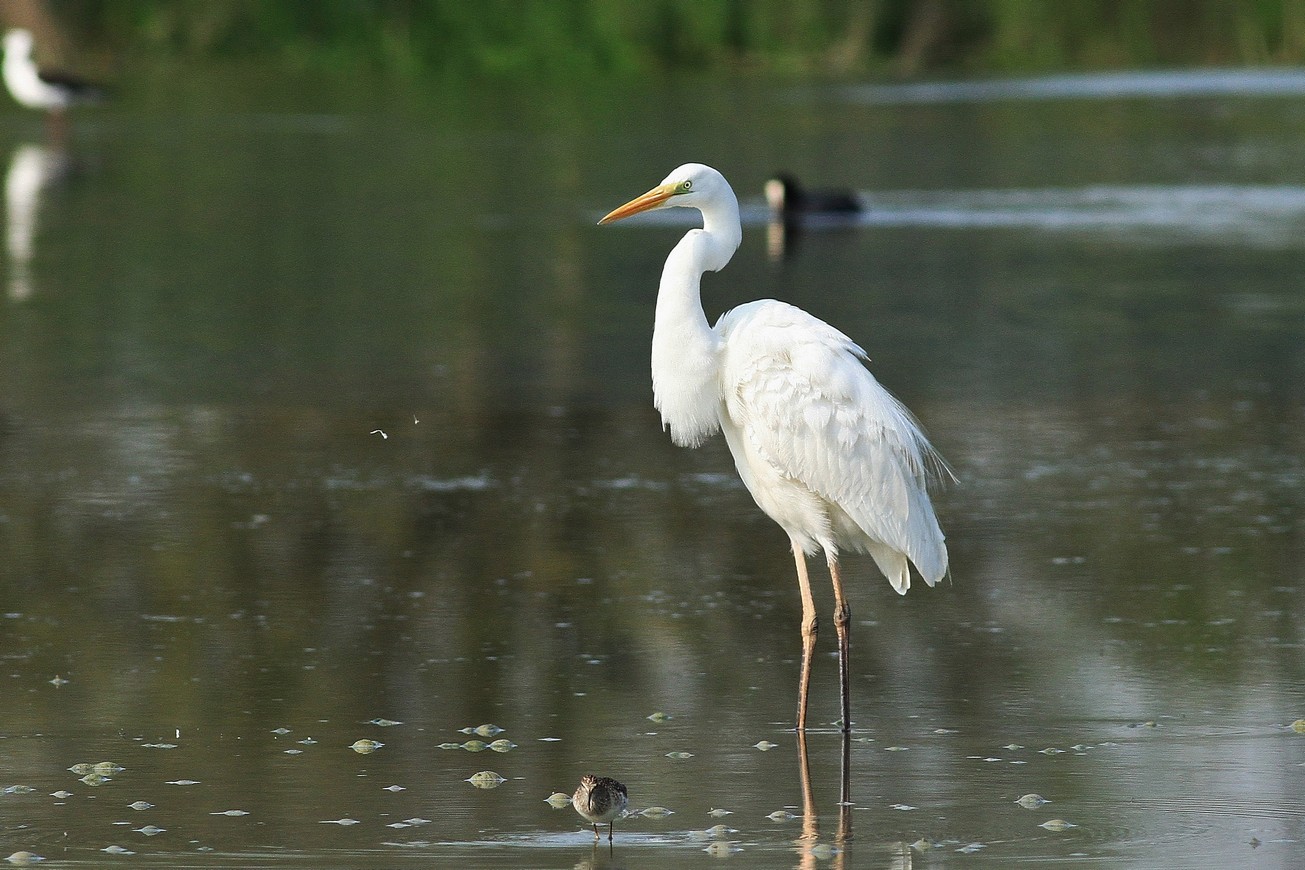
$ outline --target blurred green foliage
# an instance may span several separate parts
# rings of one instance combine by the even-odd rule
[[[294,66],[350,69],[368,67],[398,74],[443,74],[506,77],[635,74],[677,69],[761,68],[788,75],[834,75],[854,72],[909,76],[939,71],[961,73],[1168,65],[1294,64],[1305,60],[1305,0],[816,0],[310,0],[53,0],[53,10],[88,36],[121,50],[188,57],[272,56]]]

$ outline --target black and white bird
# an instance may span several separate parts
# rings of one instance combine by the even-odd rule
[[[768,180],[764,186],[764,194],[773,215],[788,222],[805,216],[851,216],[863,211],[863,207],[857,196],[851,190],[805,190],[792,175],[780,173]]]
[[[27,29],[14,28],[6,32],[4,39],[3,78],[12,98],[22,106],[59,115],[72,106],[102,102],[105,95],[103,89],[86,81],[61,73],[39,69],[33,57],[33,36]]]

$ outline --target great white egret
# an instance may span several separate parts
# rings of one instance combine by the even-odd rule
[[[652,341],[652,378],[656,406],[676,445],[695,447],[722,430],[742,480],[762,510],[788,532],[802,598],[802,655],[796,729],[805,730],[811,661],[817,635],[817,621],[805,557],[824,551],[832,580],[839,651],[842,729],[849,730],[849,611],[838,566],[840,549],[869,553],[897,592],[905,595],[911,583],[910,564],[931,587],[947,573],[947,551],[925,486],[930,475],[947,471],[907,408],[884,389],[864,366],[865,352],[843,333],[795,306],[775,300],[754,301],[729,310],[711,328],[701,304],[700,281],[704,271],[719,271],[730,261],[742,238],[737,198],[725,178],[712,167],[691,163],[676,168],[659,185],[602,217],[601,225],[648,210],[679,206],[699,209],[704,227],[690,230],[670,252],[661,275]]]
[[[782,220],[792,221],[805,216],[847,216],[862,212],[862,204],[853,192],[844,190],[805,190],[792,175],[780,173],[768,180],[764,186],[764,195],[773,215]]]
[[[4,35],[4,55],[2,69],[4,81],[14,100],[25,107],[59,113],[73,105],[100,102],[105,95],[101,88],[68,75],[39,69],[33,58],[33,37],[29,30],[12,28]]]
[[[628,805],[628,793],[625,785],[612,778],[585,774],[572,797],[572,805],[580,815],[593,825],[595,841],[599,840],[598,825],[606,823],[609,827],[609,843],[613,837],[615,819],[621,817]]]

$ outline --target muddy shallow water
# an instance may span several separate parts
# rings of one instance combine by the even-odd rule
[[[0,324],[0,677],[0,850],[68,864],[188,867],[469,867],[872,866],[1299,867],[1305,853],[1305,618],[1301,571],[1305,459],[1305,303],[1301,302],[1303,97],[1291,93],[1057,94],[1011,102],[985,92],[928,103],[852,90],[717,84],[698,92],[673,84],[543,114],[526,97],[497,109],[413,98],[390,108],[261,106],[230,82],[201,80],[80,119],[69,153],[52,152],[34,118],[0,118],[0,144],[9,150],[7,295]],[[960,479],[934,497],[951,553],[951,580],[898,598],[866,559],[850,559],[853,732],[839,736],[832,628],[820,638],[805,753],[790,729],[796,696],[799,603],[784,535],[751,504],[719,439],[694,452],[670,445],[651,406],[646,360],[657,272],[685,223],[664,219],[597,229],[592,221],[687,159],[717,164],[744,198],[745,244],[728,269],[703,284],[709,314],[758,296],[783,297],[838,325],[868,349],[876,374],[916,412]],[[765,225],[760,182],[779,167],[859,190],[871,208],[857,221],[819,224],[777,241]],[[546,802],[591,770],[626,782],[634,812],[601,844],[571,808]],[[677,120],[654,136],[636,122],[651,114]],[[819,609],[833,607],[823,572],[814,573]]]

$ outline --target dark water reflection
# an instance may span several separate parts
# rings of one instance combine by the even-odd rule
[[[546,115],[523,97],[499,105],[289,113],[191,82],[84,121],[67,171],[29,181],[8,222],[28,220],[29,251],[10,246],[0,338],[0,654],[6,683],[0,773],[0,795],[0,847],[83,865],[122,860],[161,866],[701,866],[714,824],[747,866],[927,866],[973,860],[1150,867],[1298,866],[1305,851],[1305,738],[1288,726],[1305,715],[1302,505],[1305,488],[1305,319],[1299,237],[1265,228],[1262,210],[1225,235],[1174,217],[1159,234],[1081,225],[968,221],[975,190],[1068,190],[1226,184],[1266,189],[1296,185],[1305,115],[1296,101],[1105,102],[1087,117],[1079,105],[852,106],[739,84],[688,102],[677,86]],[[922,191],[949,218],[810,230],[782,264],[767,260],[762,227],[749,227],[737,261],[706,284],[710,310],[773,294],[810,308],[865,343],[879,375],[918,413],[962,480],[937,498],[953,554],[952,583],[897,598],[866,562],[852,565],[854,735],[811,734],[806,772],[791,726],[798,656],[797,595],[782,534],[750,504],[719,441],[695,452],[670,447],[650,406],[646,357],[656,273],[681,227],[592,228],[589,216],[640,192],[686,158],[717,163],[750,199],[777,165],[867,191]],[[544,803],[591,769],[626,781],[633,807],[674,810],[619,822],[615,850],[597,849],[579,816]],[[510,753],[437,748],[483,722],[505,727]],[[835,660],[818,660],[812,717],[836,717]],[[29,151],[38,123],[14,115],[0,127],[13,161]],[[94,786],[66,768],[103,760],[127,768]],[[490,791],[464,781],[484,769],[507,778]],[[635,126],[650,117],[676,120],[654,136]],[[1032,811],[1014,802],[1032,791],[1052,802]],[[1085,208],[1073,193],[1052,204],[1059,214]],[[368,755],[348,748],[361,737],[386,744]]]

